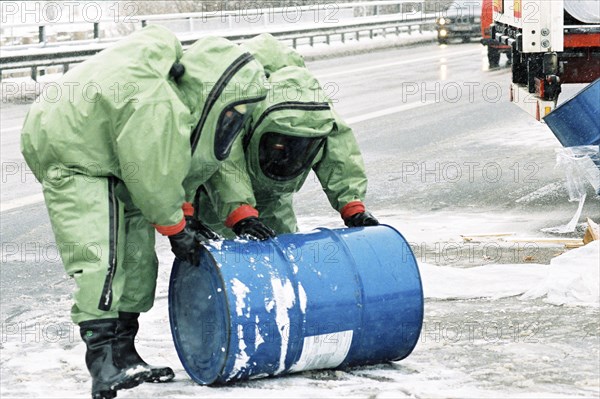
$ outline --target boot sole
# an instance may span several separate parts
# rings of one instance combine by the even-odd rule
[[[151,371],[146,371],[135,374],[128,379],[114,384],[115,385],[111,384],[109,389],[103,389],[97,392],[92,392],[92,399],[111,399],[116,398],[118,390],[127,389],[133,388],[147,381],[147,379],[151,377]]]
[[[174,372],[169,368],[169,369],[158,370],[155,372],[151,371],[151,375],[146,380],[145,378],[145,382],[158,383],[162,383],[172,381],[175,376]]]
[[[118,390],[127,389],[133,388],[147,381],[152,375],[150,371],[145,371],[132,376],[130,379],[123,381],[111,386],[111,390],[118,391]]]
[[[93,394],[92,397],[92,399],[113,399],[117,397],[116,391],[101,391],[103,392],[98,392]]]

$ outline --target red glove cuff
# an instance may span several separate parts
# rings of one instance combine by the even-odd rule
[[[241,205],[229,214],[225,222],[226,227],[231,228],[241,220],[250,217],[258,217],[259,213],[255,208],[249,205]]]
[[[352,201],[345,205],[340,211],[341,216],[344,220],[358,213],[366,212],[365,211],[366,209],[362,201]]]
[[[167,226],[157,225],[155,224],[153,225],[160,234],[167,236],[173,235],[183,231],[186,225],[186,221],[184,216],[180,222],[174,225]]]
[[[184,202],[182,206],[182,211],[183,209],[184,216],[193,216],[194,214],[194,209],[193,205],[189,202]]]

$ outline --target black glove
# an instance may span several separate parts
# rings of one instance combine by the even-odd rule
[[[232,229],[237,236],[246,236],[252,239],[265,240],[272,237],[276,237],[276,233],[270,228],[263,223],[256,217],[252,216],[243,219],[237,222],[232,228]]]
[[[195,266],[199,263],[199,250],[200,244],[195,232],[191,230],[190,226],[186,224],[186,227],[180,232],[176,234],[168,236],[171,246],[172,251],[179,260],[187,262]]]
[[[366,211],[364,212],[357,213],[351,216],[344,220],[345,225],[348,227],[353,227],[374,226],[379,225],[379,221],[371,214]]]
[[[215,232],[205,224],[199,220],[195,219],[192,217],[186,217],[186,222],[188,227],[196,234],[198,241],[204,242],[210,240],[218,240],[223,238]]]

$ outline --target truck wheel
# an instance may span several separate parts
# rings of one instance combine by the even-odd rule
[[[512,64],[511,68],[512,76],[512,83],[523,85],[527,83],[527,58],[526,54],[522,55],[513,48],[511,51]]]
[[[535,78],[541,78],[543,75],[543,69],[542,60],[539,56],[535,55],[528,58],[527,67],[527,84],[529,93],[536,93],[535,86]]]
[[[490,68],[495,68],[499,66],[500,54],[500,52],[496,48],[489,46],[488,47],[487,53],[489,65]]]

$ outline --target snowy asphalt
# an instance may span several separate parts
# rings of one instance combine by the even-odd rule
[[[524,236],[543,236],[538,229],[567,223],[576,209],[562,185],[563,171],[555,169],[555,150],[561,146],[549,130],[508,102],[509,68],[488,70],[483,46],[475,43],[440,46],[431,44],[308,63],[333,99],[339,112],[354,128],[366,162],[369,179],[368,206],[382,222],[392,222],[414,245],[419,262],[469,267],[491,263],[548,263],[550,257],[563,251],[562,246],[525,247],[503,244],[490,253],[464,245],[459,234],[509,232]],[[316,371],[280,379],[255,381],[215,391],[194,386],[177,363],[178,381],[165,391],[152,384],[118,395],[124,397],[157,395],[163,397],[230,396],[281,396],[283,388],[298,396],[405,397],[497,397],[501,394],[516,397],[545,396],[598,396],[600,370],[598,366],[599,329],[597,308],[562,308],[535,300],[524,303],[512,297],[499,300],[427,300],[425,332],[414,354],[403,362],[348,371]],[[2,261],[0,285],[2,329],[2,397],[45,397],[44,385],[38,385],[35,370],[45,360],[32,354],[39,351],[62,359],[61,351],[75,347],[82,352],[77,339],[51,341],[59,349],[44,352],[44,330],[22,328],[40,323],[61,323],[68,332],[69,295],[73,285],[64,275],[38,185],[26,168],[18,147],[19,128],[28,108],[26,104],[3,103],[1,111],[2,205],[1,221]],[[341,226],[315,179],[310,179],[296,199],[301,227]],[[67,395],[78,396],[89,388],[82,359],[55,360],[70,378]],[[599,217],[598,200],[591,192],[582,216]],[[34,371],[25,376],[12,368],[20,350],[25,356],[19,365],[28,368],[27,357]],[[167,278],[170,260],[165,241],[158,240],[163,249],[161,278]],[[153,319],[164,322],[165,299],[160,290]],[[481,329],[479,335],[469,333],[474,320]],[[146,336],[146,348],[157,338]],[[510,330],[504,336],[497,326]],[[172,353],[165,358],[176,363]],[[457,339],[457,327],[464,333]]]

